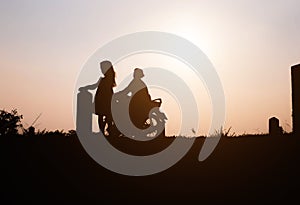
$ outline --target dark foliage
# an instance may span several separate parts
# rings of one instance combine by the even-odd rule
[[[21,120],[24,117],[21,115],[19,115],[16,109],[15,109],[10,112],[8,112],[4,110],[0,110],[0,136],[15,135],[18,133],[18,129],[22,127]]]

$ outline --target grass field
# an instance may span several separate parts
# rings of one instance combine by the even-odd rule
[[[197,138],[189,152],[174,166],[158,174],[141,177],[130,177],[117,174],[103,168],[90,158],[81,145],[75,133],[66,135],[59,132],[39,134],[41,136],[3,136],[0,140],[1,171],[2,175],[1,184],[1,204],[18,204],[28,202],[32,204],[156,204],[166,203],[171,204],[187,204],[191,202],[201,204],[257,204],[290,203],[294,200],[298,201],[298,192],[300,183],[300,136],[295,136],[291,134],[285,134],[280,136],[258,135],[246,135],[238,137],[222,137],[213,154],[203,162],[198,162],[198,155],[205,138]],[[116,139],[120,142],[113,144],[121,150],[140,155],[146,155],[152,152],[157,152],[169,145],[174,138],[162,138],[142,144],[128,145],[131,143]]]

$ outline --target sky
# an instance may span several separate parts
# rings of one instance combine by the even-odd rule
[[[59,130],[67,130],[75,128],[73,120],[73,98],[75,85],[79,74],[83,66],[88,59],[97,49],[114,39],[123,35],[143,31],[159,31],[172,33],[181,36],[199,47],[207,56],[215,67],[223,86],[226,102],[226,113],[225,128],[232,127],[232,131],[238,133],[262,133],[268,131],[268,119],[274,116],[280,119],[282,127],[287,131],[292,131],[291,113],[292,109],[291,96],[290,66],[300,63],[300,15],[299,11],[300,1],[296,0],[267,0],[263,1],[255,0],[251,1],[235,0],[212,0],[208,1],[196,0],[181,1],[177,0],[155,1],[118,1],[114,0],[106,1],[71,1],[65,0],[37,1],[6,1],[0,0],[0,70],[0,108],[8,110],[15,108],[24,116],[23,123],[25,127],[30,125],[38,115],[43,113],[35,125],[38,129]],[[172,117],[167,124],[167,134],[178,134],[179,117]],[[147,59],[156,59],[156,64],[168,66],[172,60],[158,56],[148,56]],[[210,113],[200,112],[203,126],[208,128],[210,121]],[[209,95],[204,93],[204,105],[200,109],[209,110]],[[119,65],[132,65],[135,57],[119,62]],[[140,62],[140,66],[153,66],[146,63]],[[172,116],[173,112],[167,111],[167,115]],[[176,105],[171,99],[169,104]],[[172,98],[166,96],[167,101]],[[206,128],[198,133],[205,132]]]

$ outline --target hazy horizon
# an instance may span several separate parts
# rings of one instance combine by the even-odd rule
[[[226,101],[226,117],[225,128],[232,127],[232,131],[240,134],[245,133],[258,133],[267,132],[269,118],[274,116],[280,119],[282,128],[289,132],[292,128],[291,115],[292,111],[290,70],[291,66],[300,63],[300,14],[298,10],[300,2],[296,0],[281,1],[235,1],[231,0],[215,1],[132,1],[53,1],[49,2],[33,1],[11,1],[0,2],[1,48],[0,109],[10,110],[15,108],[24,116],[23,123],[31,124],[38,115],[43,114],[36,124],[36,129],[61,130],[75,129],[72,116],[74,90],[77,77],[82,67],[87,60],[95,51],[106,43],[122,35],[142,31],[159,31],[173,33],[187,39],[196,45],[204,52],[214,65],[223,85]],[[133,66],[133,62],[138,62],[139,66],[154,66],[180,65],[159,56],[148,56],[148,62],[137,61],[138,56],[116,64],[116,69],[126,66]],[[204,132],[209,125],[210,115],[206,108],[210,106],[208,96],[204,93],[200,93],[203,100],[202,113]],[[167,136],[178,132],[178,121],[173,119],[179,119],[176,114],[167,124]],[[153,58],[161,60],[153,62]]]

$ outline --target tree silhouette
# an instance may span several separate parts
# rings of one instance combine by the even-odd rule
[[[4,110],[0,110],[0,136],[16,135],[18,132],[18,128],[22,128],[21,120],[23,117],[22,115],[18,115],[17,111],[18,110],[14,109],[10,112],[8,112]]]

